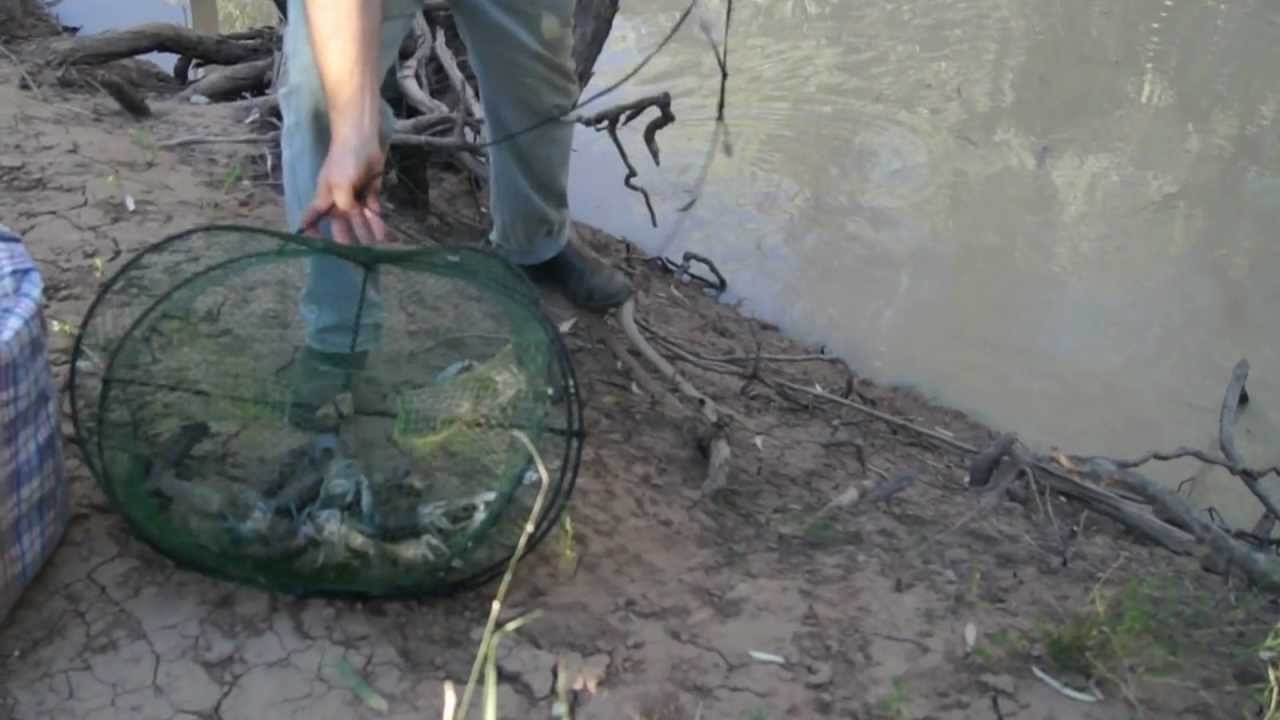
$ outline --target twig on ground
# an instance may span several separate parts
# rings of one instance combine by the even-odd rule
[[[889,414],[871,408],[851,400],[845,399],[817,388],[800,385],[789,381],[778,381],[778,384],[789,389],[856,410],[895,427],[909,430],[956,450],[975,455],[979,451],[970,445]]]
[[[677,120],[671,109],[671,93],[665,92],[644,97],[605,110],[579,120],[581,124],[599,131],[605,131],[613,142],[628,172],[623,180],[624,186],[642,195],[649,213],[652,225],[657,228],[656,214],[648,191],[633,182],[638,173],[618,135],[618,127],[627,125],[651,107],[658,109],[660,114],[648,123],[643,133],[645,144],[656,167],[660,165],[660,153],[656,141],[656,132]]]
[[[261,144],[278,142],[280,138],[280,132],[239,136],[186,136],[156,143],[156,147],[166,148],[191,145],[210,144]]]
[[[700,412],[710,427],[710,438],[708,444],[708,472],[703,484],[704,495],[709,495],[723,488],[727,481],[727,474],[731,457],[731,452],[721,410],[713,400],[698,390],[661,355],[652,346],[644,337],[636,323],[634,297],[627,300],[621,308],[620,323],[627,338],[638,351],[678,388],[681,393],[697,403]],[[724,411],[724,415],[737,415],[729,411]]]

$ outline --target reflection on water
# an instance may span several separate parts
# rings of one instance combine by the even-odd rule
[[[1278,457],[1269,411],[1280,411],[1280,281],[1268,280],[1280,272],[1280,143],[1274,122],[1280,102],[1280,5],[1262,0],[1227,2],[1073,0],[884,0],[737,0],[734,7],[729,104],[733,157],[717,157],[703,196],[686,216],[678,213],[698,176],[713,128],[718,77],[714,58],[692,25],[623,94],[671,89],[679,122],[665,133],[662,169],[643,167],[640,180],[655,193],[661,226],[654,231],[640,202],[621,188],[622,171],[606,138],[582,131],[575,163],[574,210],[584,219],[675,257],[687,247],[715,257],[752,311],[833,349],[884,381],[909,383],[1028,439],[1085,452],[1135,454],[1150,447],[1189,444],[1216,448],[1217,403],[1235,360],[1249,357],[1253,399],[1242,428],[1247,453],[1259,463]],[[658,43],[685,5],[684,0],[656,0],[645,5],[625,4],[594,84],[609,84]],[[1231,479],[1208,474],[1196,493],[1227,512],[1246,508]],[[1164,469],[1169,483],[1185,479],[1195,466]],[[706,15],[720,29],[723,5],[711,3]]]

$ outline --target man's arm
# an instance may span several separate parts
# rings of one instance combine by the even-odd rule
[[[313,56],[326,100],[330,126],[329,152],[318,178],[315,196],[301,223],[308,229],[327,214],[332,221],[334,240],[348,245],[353,238],[363,243],[382,242],[386,231],[377,216],[379,209],[377,198],[384,160],[380,139],[381,103],[377,61],[379,51],[382,15],[382,0],[305,0]]]

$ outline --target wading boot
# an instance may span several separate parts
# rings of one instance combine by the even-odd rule
[[[546,283],[558,288],[573,304],[586,309],[601,311],[620,306],[631,296],[633,289],[629,279],[622,273],[610,267],[579,244],[572,235],[561,252],[547,261],[534,265],[525,267],[526,273],[536,282]]]

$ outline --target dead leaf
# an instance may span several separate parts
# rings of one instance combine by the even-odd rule
[[[136,204],[134,199],[132,195],[126,194],[124,200],[125,207],[127,208],[128,212],[133,213],[136,209]]]
[[[557,326],[560,333],[563,334],[569,334],[576,324],[577,320],[576,316],[568,319],[569,320],[564,321]]]
[[[764,448],[764,439],[762,435],[756,435],[753,441],[756,446],[759,450],[763,452]]]
[[[964,637],[966,645],[966,651],[971,652],[975,647],[977,639],[977,629],[973,621],[966,624],[964,631]]]
[[[750,650],[749,655],[758,662],[768,663],[781,665],[785,665],[786,661],[783,657],[773,654]]]

